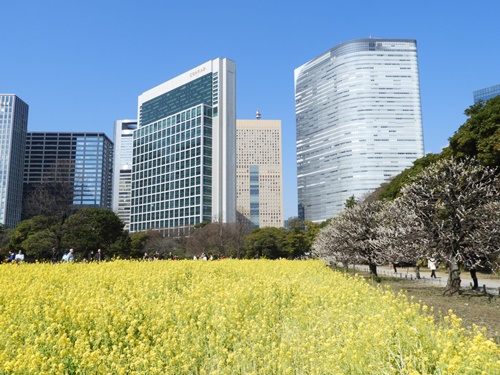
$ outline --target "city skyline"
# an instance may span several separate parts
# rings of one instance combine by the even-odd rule
[[[263,119],[282,119],[283,145],[284,217],[297,215],[297,191],[295,149],[295,123],[293,81],[293,70],[332,47],[344,41],[368,37],[416,39],[418,44],[425,152],[440,152],[453,134],[466,120],[463,111],[473,103],[472,91],[500,83],[497,64],[500,53],[496,15],[500,10],[500,3],[486,0],[481,7],[472,7],[466,1],[420,2],[407,7],[396,1],[385,1],[383,6],[366,1],[349,4],[341,4],[324,1],[283,6],[259,1],[237,6],[225,1],[216,2],[217,31],[211,34],[210,43],[201,43],[202,36],[207,34],[205,12],[195,12],[207,4],[195,1],[184,4],[169,4],[159,1],[151,1],[145,6],[96,2],[69,3],[56,0],[50,8],[36,1],[10,2],[2,6],[3,19],[0,29],[10,40],[10,57],[1,60],[0,92],[16,94],[30,105],[28,131],[103,131],[111,138],[115,120],[137,117],[137,96],[144,91],[205,61],[218,57],[227,57],[235,61],[238,67],[237,94],[237,119],[252,118],[257,108],[261,111]],[[134,20],[134,27],[126,26],[122,20]],[[19,18],[31,27],[19,27]],[[189,16],[189,28],[184,16]]]

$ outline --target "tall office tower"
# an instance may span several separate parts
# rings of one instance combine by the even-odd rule
[[[237,211],[245,217],[255,227],[283,227],[282,178],[281,124],[280,120],[258,120],[237,120],[236,125],[237,152],[236,165],[236,179]]]
[[[131,193],[132,171],[133,137],[133,133],[137,128],[138,125],[137,120],[117,120],[114,125],[114,152],[113,187],[113,195],[112,204],[113,210],[125,224],[124,230],[129,230],[130,218],[130,207]]]
[[[66,203],[74,208],[94,207],[111,209],[113,165],[113,143],[104,133],[48,132],[28,132],[26,142],[26,154],[24,168],[24,198],[26,203],[30,196],[40,183],[46,184],[48,191],[56,183],[64,187],[64,191],[52,192],[65,196]]]
[[[134,133],[131,213],[130,232],[152,229],[164,229],[173,235],[204,221],[234,222],[236,214],[236,191],[235,187],[236,159],[235,63],[227,59],[217,59],[207,62],[168,81],[140,95],[138,101],[139,127]]]
[[[500,95],[500,84],[496,85],[481,89],[473,92],[474,102],[475,103],[479,102],[481,100],[485,102],[488,100]]]
[[[423,138],[416,40],[374,39],[369,38],[345,42],[333,48],[295,70],[296,125],[299,217],[316,222],[321,222],[335,216],[342,210],[347,199],[353,195],[358,199],[377,188],[381,184],[410,166],[414,160],[423,156]]]
[[[22,172],[24,163],[25,145],[28,117],[29,106],[15,95],[7,94],[0,94],[0,224],[13,229],[21,219],[23,187],[23,177]]]

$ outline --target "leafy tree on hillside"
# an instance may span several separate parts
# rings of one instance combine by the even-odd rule
[[[482,164],[492,167],[500,167],[500,96],[489,100],[485,103],[481,101],[468,108],[464,113],[469,117],[467,120],[449,140],[450,142],[449,146],[443,150],[443,154],[448,157],[464,158],[462,157],[476,158]]]
[[[473,160],[468,159],[461,161],[453,159],[443,159],[422,172],[413,183],[403,187],[399,203],[410,210],[417,218],[417,224],[421,226],[420,237],[428,242],[427,256],[433,256],[449,264],[449,278],[444,294],[451,295],[460,291],[460,264],[464,258],[464,251],[469,246],[473,246],[475,252],[481,258],[486,258],[493,253],[498,251],[498,245],[500,241],[500,215],[497,209],[500,205],[500,182],[494,170],[481,165]]]
[[[413,166],[404,170],[404,171],[397,175],[388,182],[381,185],[373,194],[377,196],[381,200],[392,200],[399,196],[401,191],[402,187],[412,182],[412,179],[428,167],[443,157],[441,154],[434,154],[430,153],[425,156],[414,161]]]

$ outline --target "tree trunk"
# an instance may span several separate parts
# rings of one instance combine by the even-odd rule
[[[449,278],[448,279],[447,284],[443,293],[444,296],[451,296],[460,292],[460,287],[461,281],[460,274],[460,270],[459,266],[455,260],[454,260],[450,262],[449,274]]]
[[[348,262],[343,262],[344,272],[347,273],[348,271]]]
[[[419,279],[420,279],[420,270],[419,272],[420,267],[418,266],[416,266],[415,269],[416,278]]]
[[[376,264],[370,263],[369,262],[369,266],[370,274],[376,277],[378,276],[377,273],[377,268]]]

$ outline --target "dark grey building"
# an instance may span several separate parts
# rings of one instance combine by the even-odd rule
[[[104,133],[48,132],[28,132],[26,139],[26,148],[24,170],[24,196],[25,202],[39,183],[62,182],[71,188],[67,203],[72,204],[75,208],[88,207],[111,208],[112,204],[113,143]]]

